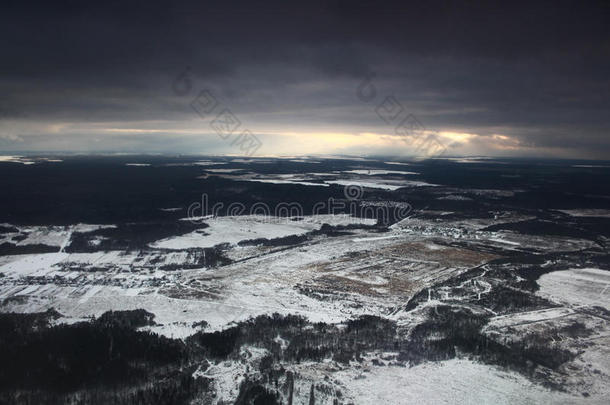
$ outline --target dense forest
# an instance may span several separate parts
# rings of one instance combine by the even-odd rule
[[[143,310],[108,312],[96,319],[69,325],[54,323],[61,315],[54,310],[32,314],[0,314],[0,403],[13,404],[56,403],[173,404],[214,397],[212,380],[193,373],[220,361],[234,359],[243,345],[264,348],[268,353],[258,364],[257,378],[248,377],[242,383],[237,403],[275,403],[292,395],[290,384],[278,385],[279,380],[290,382],[294,377],[285,365],[329,359],[345,364],[362,361],[362,356],[373,351],[398,352],[398,365],[411,366],[427,361],[436,361],[465,356],[514,369],[536,380],[544,369],[555,369],[574,357],[574,353],[547,345],[548,337],[532,335],[515,344],[503,345],[486,337],[481,330],[488,320],[487,315],[475,312],[463,307],[439,306],[425,309],[426,321],[409,330],[403,330],[392,321],[373,316],[365,316],[340,324],[311,323],[299,316],[259,316],[222,331],[208,333],[198,332],[184,340],[167,338],[138,328],[155,324],[154,315]],[[584,325],[574,325],[562,334],[582,335],[588,333]],[[285,348],[276,340],[278,336],[288,344]]]

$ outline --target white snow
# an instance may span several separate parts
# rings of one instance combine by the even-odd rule
[[[408,166],[412,165],[409,163],[399,162],[387,161],[383,163],[386,163],[384,164],[395,165],[404,165]]]
[[[416,175],[420,174],[416,172],[404,171],[386,170],[374,169],[356,169],[352,170],[343,171],[343,173],[350,173],[362,175],[368,175],[372,176],[377,175],[394,174],[401,175]]]
[[[45,272],[51,271],[53,266],[70,256],[66,253],[61,253],[51,253],[27,255],[21,255],[19,259],[3,265],[0,268],[0,273],[25,276],[42,271]]]
[[[370,181],[354,179],[347,179],[343,180],[324,181],[327,183],[347,186],[351,185],[355,186],[359,186],[365,188],[372,188],[383,189],[392,191],[400,188],[407,187],[436,186],[438,185],[429,183],[422,181],[400,180],[386,180]]]
[[[268,354],[268,350],[254,347],[242,346],[238,358],[220,362],[216,364],[210,364],[207,370],[203,371],[199,369],[193,373],[193,377],[203,377],[212,378],[216,395],[212,404],[221,404],[234,403],[238,396],[240,390],[240,386],[246,376],[251,373],[255,373],[256,368],[252,365]]]
[[[21,156],[12,156],[2,155],[4,156],[0,156],[0,162],[9,163],[19,163],[27,165],[33,164],[36,162],[34,162],[25,158]]]
[[[560,209],[559,211],[574,217],[593,217],[610,218],[610,210],[604,209],[582,209],[564,210]]]
[[[492,237],[487,239],[490,241],[500,243],[507,244],[515,246],[520,246],[520,243],[507,240],[502,238]]]
[[[202,166],[221,165],[223,165],[227,163],[225,162],[213,161],[205,160],[201,160],[203,161],[198,161],[193,163],[193,165]],[[206,170],[208,170],[207,168]]]
[[[540,287],[539,294],[548,297],[553,300],[573,305],[583,305],[600,306],[610,310],[610,271],[592,268],[585,268],[583,269],[571,269],[553,272],[542,275],[538,281]]]
[[[2,155],[1,157],[0,155],[0,162],[14,162],[18,163],[21,157],[19,156]]]
[[[238,171],[244,171],[245,169],[234,168],[226,169],[221,168],[218,168],[214,169],[206,169],[204,170],[208,172],[219,173],[230,173]]]
[[[569,404],[582,401],[583,397],[550,390],[534,384],[524,377],[514,372],[503,371],[499,368],[461,359],[454,359],[436,363],[427,363],[410,368],[397,366],[373,367],[359,370],[351,368],[331,374],[334,379],[347,388],[346,396],[355,404],[471,404],[476,405],[489,404]]]
[[[307,163],[318,164],[321,162],[307,159],[290,159],[291,162],[302,163]]]
[[[264,164],[268,164],[276,162],[274,160],[262,159],[247,159],[239,158],[237,159],[232,159],[231,162],[236,163],[249,163]]]
[[[373,237],[355,238],[351,240],[354,242],[365,242],[382,240],[399,238],[403,236],[401,235],[390,235],[388,236],[377,237]]]
[[[503,315],[493,317],[485,328],[485,330],[502,329],[519,325],[529,324],[536,322],[562,318],[573,314],[576,312],[571,309],[563,307],[559,307],[553,308],[514,313]]]
[[[323,183],[317,183],[295,180],[265,179],[261,179],[254,178],[246,180],[248,181],[265,183],[278,184],[297,184],[309,186],[316,186],[327,187],[330,185]]]
[[[200,248],[212,247],[223,243],[236,244],[240,241],[263,238],[271,239],[303,234],[320,228],[323,224],[336,225],[354,224],[355,223],[374,224],[376,220],[363,218],[355,218],[348,215],[327,215],[307,216],[299,220],[289,217],[284,218],[271,216],[257,215],[250,215],[246,216],[238,216],[216,217],[205,220],[208,227],[184,235],[167,238],[154,242],[151,246],[156,248],[175,249]]]
[[[41,244],[51,246],[56,246],[63,249],[69,243],[72,233],[77,232],[91,232],[99,229],[116,227],[113,225],[79,224],[67,226],[14,226],[10,224],[3,224],[4,226],[17,228],[19,232],[8,233],[0,236],[0,243],[8,242],[12,244],[11,238],[18,235],[24,236],[26,238],[15,243],[18,246]]]

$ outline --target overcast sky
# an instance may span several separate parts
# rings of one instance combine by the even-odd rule
[[[411,154],[413,137],[397,135],[396,127],[404,117],[414,117],[422,126],[421,133],[436,135],[450,155],[543,156],[610,159],[610,34],[610,1],[501,2],[483,7],[473,2],[344,1],[314,2],[126,2],[44,2],[4,1],[0,11],[0,151],[92,151],[240,154],[237,136],[247,129],[263,143],[256,155],[345,154]],[[241,124],[232,133],[219,136],[212,121],[226,110]]]

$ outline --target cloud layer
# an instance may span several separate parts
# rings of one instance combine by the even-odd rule
[[[253,3],[149,2],[107,2],[90,6],[80,2],[40,3],[8,2],[0,14],[0,38],[3,54],[0,70],[0,150],[49,150],[232,153],[236,150],[209,126],[213,116],[202,118],[189,105],[202,89],[208,89],[222,108],[228,108],[241,122],[240,130],[247,129],[262,139],[261,154],[332,153],[381,153],[403,148],[408,155],[409,143],[393,138],[395,125],[379,116],[379,104],[393,96],[405,115],[412,114],[429,130],[438,131],[450,154],[479,154],[610,158],[609,128],[610,10],[607,2],[490,3],[485,6],[452,2],[353,2]],[[358,87],[367,77],[375,87],[375,97],[367,102],[358,97]],[[185,74],[191,85],[176,88],[180,73]]]

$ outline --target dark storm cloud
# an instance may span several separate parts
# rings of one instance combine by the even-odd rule
[[[371,72],[380,96],[393,94],[428,126],[491,135],[499,128],[528,146],[573,148],[580,155],[610,156],[610,100],[610,64],[609,7],[607,2],[488,3],[484,7],[473,2],[366,2],[344,1],[291,3],[287,2],[139,2],[86,3],[82,2],[5,2],[0,17],[0,42],[2,46],[0,119],[18,121],[50,121],[107,122],[162,120],[178,122],[192,118],[192,113],[171,90],[172,80],[188,66],[198,86],[210,87],[241,116],[285,126],[312,126],[379,127],[378,133],[386,132],[371,108],[354,97],[355,87]],[[28,134],[10,132],[5,139]]]

